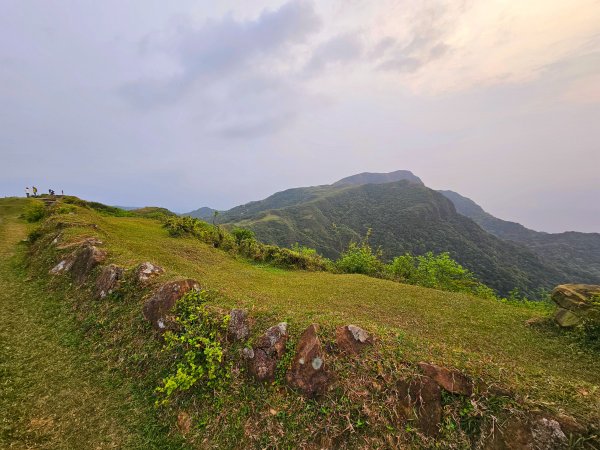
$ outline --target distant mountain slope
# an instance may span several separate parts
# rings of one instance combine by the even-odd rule
[[[213,215],[216,210],[209,207],[202,207],[193,211],[186,213],[181,214],[181,216],[186,216],[206,220],[212,219]]]
[[[520,224],[500,219],[488,213],[472,200],[455,192],[448,191],[438,191],[451,200],[459,213],[472,219],[485,230],[501,239],[522,244],[535,253],[546,263],[558,267],[570,277],[573,281],[593,283],[600,283],[600,234],[575,232],[553,233],[538,232],[527,228]]]
[[[336,257],[349,241],[359,239],[371,228],[373,245],[382,247],[386,259],[407,252],[421,254],[430,251],[438,252],[447,251],[462,264],[474,272],[485,282],[504,294],[516,287],[532,293],[538,287],[550,288],[558,283],[568,281],[564,273],[544,263],[530,251],[516,244],[503,241],[486,232],[470,219],[458,213],[452,203],[441,194],[413,181],[405,180],[391,183],[355,185],[347,183],[287,190],[260,201],[237,207],[221,214],[220,222],[247,227],[253,230],[262,241],[288,246],[296,242],[315,248],[325,256]]]
[[[384,173],[372,173],[366,172],[344,178],[334,183],[333,186],[353,185],[374,184],[381,184],[405,180],[417,183],[423,185],[422,180],[411,172],[406,170],[399,170],[394,172]]]

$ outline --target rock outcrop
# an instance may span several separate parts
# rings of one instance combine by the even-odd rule
[[[258,381],[270,381],[274,380],[277,363],[285,352],[286,343],[288,338],[287,323],[283,322],[270,328],[260,337],[252,348],[244,348],[243,355],[246,360],[249,373],[253,375]]]
[[[340,326],[336,330],[336,344],[341,351],[352,354],[358,354],[367,346],[372,344],[373,340],[369,333],[360,327],[354,325]]]
[[[318,324],[312,324],[303,332],[297,345],[296,353],[286,377],[288,384],[293,387],[298,389],[305,395],[309,397],[314,397],[322,394],[327,390],[331,377],[324,362],[324,353],[318,335]]]
[[[86,281],[88,276],[95,267],[106,259],[106,252],[100,249],[86,241],[78,248],[69,255],[61,260],[58,264],[51,269],[49,273],[55,275],[59,275],[67,272],[71,273],[77,285],[81,285]]]
[[[570,284],[564,284],[556,287],[552,292],[552,300],[557,304],[558,308],[555,314],[555,321],[562,327],[572,327],[579,324],[586,318],[592,318],[600,321],[600,285]]]
[[[137,266],[134,272],[135,274],[135,278],[140,284],[144,285],[148,283],[151,279],[160,275],[164,273],[164,269],[161,267],[150,262],[144,262]]]
[[[250,333],[250,329],[247,311],[240,309],[233,309],[230,313],[230,318],[228,326],[228,336],[234,341],[242,341],[247,339]]]
[[[176,303],[183,295],[192,290],[200,290],[200,285],[194,280],[188,278],[183,280],[175,281],[164,284],[156,291],[152,295],[145,303],[143,307],[143,315],[152,325],[158,331],[165,331],[172,322],[172,310]]]
[[[419,430],[427,436],[434,437],[438,435],[442,415],[441,390],[437,383],[431,377],[424,376],[414,380],[407,380],[399,382],[398,389],[400,400],[401,411],[399,411],[401,417],[405,420],[411,420],[415,422]]]
[[[424,362],[420,362],[418,365],[425,374],[432,379],[442,388],[451,393],[470,396],[473,391],[473,383],[470,378],[458,371],[435,365]]]
[[[96,297],[101,299],[109,295],[118,288],[118,286],[124,275],[124,269],[114,264],[110,264],[103,269],[96,282],[96,291],[95,293]]]

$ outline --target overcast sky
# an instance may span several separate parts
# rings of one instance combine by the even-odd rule
[[[0,0],[0,195],[21,195],[31,184],[112,204],[137,206],[160,205],[181,212],[204,206],[226,209],[292,187],[330,183],[354,173],[410,169],[433,189],[452,189],[475,200],[491,213],[541,231],[600,231],[600,0],[432,1],[356,0],[306,1],[244,1]]]

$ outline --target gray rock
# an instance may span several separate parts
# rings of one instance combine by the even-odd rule
[[[270,381],[274,380],[277,363],[285,352],[285,346],[288,338],[287,323],[283,322],[270,328],[258,339],[253,348],[244,348],[243,355],[246,361],[249,373],[260,381]]]
[[[289,385],[300,390],[305,396],[312,397],[323,394],[327,389],[330,383],[331,377],[325,365],[325,358],[320,341],[317,334],[318,330],[318,324],[312,324],[302,333],[297,346],[296,353],[286,377],[287,381]]]
[[[172,310],[178,300],[185,294],[191,290],[200,290],[200,285],[194,280],[188,279],[165,283],[153,293],[151,297],[146,301],[143,307],[143,315],[152,325],[158,331],[163,332],[167,330],[173,321]]]
[[[109,295],[118,288],[120,282],[123,278],[124,272],[123,268],[113,264],[110,264],[103,269],[100,275],[97,280],[96,285],[96,297],[101,299]]]
[[[164,273],[164,269],[161,267],[150,262],[142,262],[135,270],[135,277],[137,281],[143,285],[148,283],[151,279],[160,275]]]
[[[240,341],[245,340],[249,337],[250,330],[248,318],[248,314],[246,310],[238,309],[233,309],[230,313],[230,318],[228,326],[228,334],[231,339],[235,341]]]

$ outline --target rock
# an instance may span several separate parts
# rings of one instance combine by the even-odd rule
[[[250,330],[247,311],[240,309],[233,309],[230,313],[230,318],[228,326],[228,334],[231,339],[235,341],[240,341],[245,340],[249,337]]]
[[[556,287],[552,292],[552,300],[557,304],[558,308],[555,315],[555,321],[562,327],[572,327],[580,323],[584,318],[592,317],[600,321],[600,303],[594,298],[600,298],[600,285],[570,284],[564,284]]]
[[[288,338],[287,323],[283,322],[275,326],[269,328],[257,341],[253,348],[244,348],[243,355],[247,362],[249,372],[259,381],[270,381],[274,380],[276,367],[277,363],[285,352],[285,346]]]
[[[172,322],[171,315],[172,310],[176,303],[183,295],[191,290],[200,290],[200,285],[194,280],[188,278],[183,280],[175,281],[164,284],[146,301],[143,307],[143,316],[149,321],[156,330],[165,331],[170,323]]]
[[[95,267],[106,259],[106,252],[90,244],[86,244],[76,251],[74,260],[70,270],[76,283],[82,285],[86,280],[88,276]]]
[[[470,396],[473,391],[473,384],[470,378],[460,372],[424,362],[420,362],[418,365],[425,374],[431,378],[441,387],[447,391],[452,393]]]
[[[289,385],[302,391],[306,396],[311,397],[317,396],[322,394],[327,390],[331,378],[324,361],[324,353],[319,339],[317,334],[318,330],[318,324],[311,324],[302,334],[298,343],[296,353],[286,377],[287,381]]]
[[[354,325],[340,326],[336,330],[336,342],[339,349],[344,352],[352,354],[359,354],[363,349],[365,347],[372,344],[372,337],[363,329]]]
[[[59,275],[69,271],[71,268],[73,264],[74,260],[74,256],[70,254],[70,256],[62,260],[48,272],[51,274],[54,275]]]
[[[104,298],[118,288],[119,283],[122,279],[124,274],[124,270],[123,268],[113,264],[111,264],[104,268],[101,273],[97,280],[96,285],[96,297],[101,299]]]
[[[143,285],[148,283],[150,279],[158,276],[164,273],[164,269],[157,265],[155,265],[150,262],[142,262],[135,270],[135,277],[137,281]]]
[[[483,446],[484,450],[560,450],[568,448],[568,440],[557,421],[553,419],[539,417],[534,419],[512,416],[502,424],[488,437]]]
[[[405,419],[414,420],[418,428],[427,436],[434,437],[438,435],[442,416],[441,391],[437,383],[431,378],[426,375],[415,380],[404,380],[399,383],[398,388],[400,399],[401,415]]]

